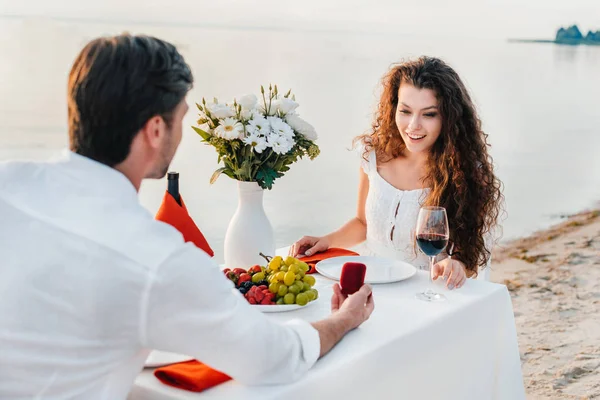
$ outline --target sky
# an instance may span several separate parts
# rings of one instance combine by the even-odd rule
[[[426,1],[384,0],[218,0],[107,0],[100,1],[79,0],[0,0],[0,16],[24,16],[66,20],[72,19],[120,23],[138,22],[143,23],[177,25],[200,25],[268,29],[319,30],[377,32],[390,32],[419,35],[445,35],[461,37],[476,35],[482,37],[515,37],[544,38],[551,37],[559,26],[578,23],[583,31],[600,29],[600,0],[430,0]]]

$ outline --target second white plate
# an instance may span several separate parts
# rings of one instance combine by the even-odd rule
[[[412,277],[416,272],[416,268],[410,264],[402,261],[378,257],[364,256],[347,256],[331,258],[321,261],[316,264],[316,271],[326,277],[339,281],[343,265],[348,262],[356,262],[365,264],[367,267],[365,283],[376,284],[398,282]]]

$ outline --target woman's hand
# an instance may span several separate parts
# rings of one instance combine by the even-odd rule
[[[449,290],[462,287],[466,281],[467,277],[465,265],[461,262],[457,260],[454,260],[449,257],[435,264],[432,271],[432,279],[435,280],[441,276],[447,281],[446,286]]]
[[[320,237],[305,236],[296,242],[290,247],[289,254],[290,256],[295,257],[299,255],[303,255],[310,256],[320,252],[326,251],[330,246],[328,238],[326,236]]]

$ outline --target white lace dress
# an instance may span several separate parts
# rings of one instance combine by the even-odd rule
[[[429,270],[429,258],[416,247],[415,235],[416,225],[419,211],[430,189],[402,190],[396,188],[382,178],[377,169],[376,156],[375,151],[371,151],[368,156],[368,161],[363,158],[363,148],[359,147],[357,151],[361,161],[361,165],[369,180],[369,188],[365,208],[367,228],[366,241],[355,249],[362,255],[383,257],[401,260],[409,263],[420,269]],[[490,260],[486,268],[480,271],[477,279],[484,280],[489,280]],[[492,245],[493,241],[491,233],[485,240],[488,248]],[[447,258],[446,254],[442,254],[439,259]]]
[[[396,188],[382,178],[377,169],[375,150],[370,152],[367,161],[362,157],[363,148],[359,148],[358,152],[361,159],[361,165],[369,180],[369,190],[366,201],[365,210],[367,226],[366,240],[359,250],[362,255],[378,256],[401,260],[409,263],[420,269],[428,269],[429,263],[428,257],[419,251],[415,242],[415,230],[419,210],[430,189],[402,190]]]

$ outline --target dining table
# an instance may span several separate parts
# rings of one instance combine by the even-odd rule
[[[417,270],[412,277],[398,282],[372,285],[375,308],[370,318],[358,328],[350,332],[327,354],[318,361],[303,378],[291,384],[271,386],[246,386],[232,380],[199,393],[192,392],[165,385],[154,376],[154,368],[145,368],[136,379],[128,400],[156,400],[179,399],[200,400],[235,399],[285,400],[328,399],[396,399],[519,400],[525,397],[517,335],[510,293],[504,285],[480,280],[468,280],[459,290],[448,290],[442,281],[431,282],[427,271]],[[330,300],[335,280],[317,274],[315,287],[319,292],[318,299],[296,310],[264,314],[269,318],[282,323],[294,319],[302,319],[313,323],[330,315]],[[415,294],[429,288],[445,294],[446,301],[430,302],[417,299]],[[150,358],[163,359],[165,364],[178,360],[179,355],[155,353]]]

